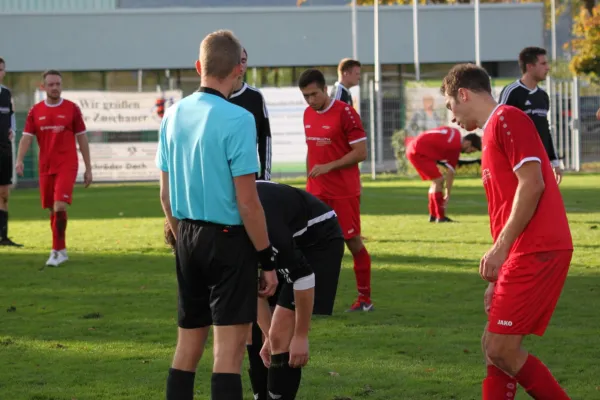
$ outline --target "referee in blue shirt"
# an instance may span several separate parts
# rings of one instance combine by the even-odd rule
[[[178,288],[178,343],[167,381],[167,400],[193,400],[195,372],[203,353],[210,326],[214,326],[214,362],[211,382],[212,400],[242,400],[241,369],[245,351],[245,345],[252,321],[256,320],[258,295],[271,296],[277,287],[277,252],[269,243],[264,213],[256,190],[255,177],[258,170],[255,121],[251,113],[227,101],[242,72],[240,43],[231,32],[221,30],[208,35],[202,42],[196,68],[202,79],[199,91],[186,97],[167,110],[162,121],[156,162],[161,171],[160,185],[161,201],[165,214],[177,239],[176,264]],[[261,290],[259,292],[258,271],[259,264],[262,268]]]

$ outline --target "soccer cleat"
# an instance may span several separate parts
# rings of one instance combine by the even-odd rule
[[[53,250],[52,251],[50,257],[46,263],[47,266],[53,267],[57,267],[61,264],[68,260],[68,255],[67,257],[66,249],[64,249],[59,251]]]
[[[66,249],[64,249],[57,252],[57,266],[65,262],[69,259],[67,254]]]
[[[436,220],[437,220],[435,216],[431,215],[429,217],[429,222],[432,223],[436,222]]]
[[[367,312],[374,311],[373,305],[370,299],[358,298],[353,304],[346,312],[355,312],[362,311]]]
[[[14,242],[10,239],[9,238],[5,238],[1,240],[0,241],[0,246],[20,247],[24,247],[23,246],[22,244],[18,244]]]
[[[438,223],[453,222],[455,222],[455,221],[447,217],[443,217],[445,218],[439,218],[435,221]]]
[[[52,250],[50,254],[50,256],[46,263],[46,266],[54,267],[58,266],[57,260],[58,254],[58,252],[54,250]]]

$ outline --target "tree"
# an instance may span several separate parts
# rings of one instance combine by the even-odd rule
[[[575,54],[570,63],[570,70],[577,75],[583,74],[588,76],[594,80],[600,81],[600,4],[593,8],[590,14],[586,9],[582,9],[579,14],[575,19],[574,30],[575,39],[570,43]]]

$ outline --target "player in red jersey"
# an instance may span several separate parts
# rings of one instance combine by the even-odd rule
[[[76,104],[61,97],[62,89],[62,77],[59,71],[50,70],[43,73],[43,85],[47,98],[33,106],[29,111],[21,140],[19,144],[16,166],[17,173],[22,176],[24,167],[23,160],[35,136],[39,146],[39,182],[42,207],[50,211],[52,234],[52,251],[46,265],[55,267],[68,260],[66,249],[67,206],[71,204],[73,191],[78,171],[77,141],[85,164],[84,183],[86,188],[92,183],[92,177],[89,144],[85,134],[86,128],[81,111]]]
[[[488,202],[491,229],[494,245],[481,259],[479,273],[489,284],[484,296],[484,304],[488,319],[482,341],[488,365],[487,374],[482,386],[483,399],[490,400],[514,399],[518,382],[532,398],[540,400],[561,400],[569,398],[543,363],[521,347],[524,337],[531,334],[543,336],[562,292],[572,258],[573,244],[565,208],[550,161],[533,122],[525,113],[515,107],[497,104],[491,94],[490,80],[485,70],[472,64],[461,64],[452,68],[444,79],[441,89],[446,99],[446,105],[454,115],[454,121],[469,132],[480,127],[484,130],[482,144],[482,178]]]
[[[425,131],[420,134],[407,146],[406,153],[407,158],[415,168],[423,180],[432,180],[429,192],[429,206],[430,222],[453,222],[445,214],[445,209],[449,201],[454,179],[455,169],[459,161],[460,153],[472,153],[481,150],[481,138],[476,134],[472,133],[462,137],[458,129],[446,126],[442,126],[437,128]],[[444,179],[438,167],[438,162],[442,162],[447,167],[446,187],[444,196]]]
[[[317,69],[308,69],[299,76],[299,87],[308,105],[304,114],[304,123],[307,146],[307,191],[320,199],[333,208],[337,215],[348,248],[352,254],[354,261],[354,268],[359,296],[348,311],[373,311],[373,305],[371,299],[371,258],[361,239],[360,205],[359,200],[361,192],[359,163],[365,160],[367,152],[366,137],[359,115],[352,106],[328,96],[324,75]]]

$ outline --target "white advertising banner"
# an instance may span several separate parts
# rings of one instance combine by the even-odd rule
[[[300,172],[305,170],[306,155],[307,149],[304,130],[303,117],[307,104],[299,88],[295,87],[282,87],[278,88],[261,88],[268,111],[272,136],[272,162],[274,171],[287,171]],[[355,87],[351,89],[355,106],[358,110],[360,87]]]
[[[94,181],[99,182],[140,181],[155,181],[159,180],[160,172],[155,164],[155,160],[157,149],[157,142],[133,142],[131,143],[90,143],[90,150],[92,161],[92,172]],[[85,165],[79,151],[79,166],[77,182],[82,182],[85,169]]]
[[[76,103],[81,109],[88,131],[125,132],[159,130],[161,119],[157,112],[157,100],[164,98],[165,102],[165,110],[170,106],[182,98],[182,92],[178,90],[159,92],[122,92],[100,91],[67,91],[62,91],[62,97]],[[41,100],[45,99],[46,93],[41,91],[37,97]]]

